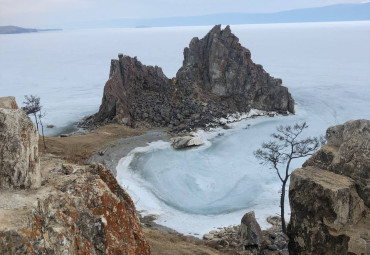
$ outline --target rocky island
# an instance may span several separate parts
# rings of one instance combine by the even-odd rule
[[[160,67],[143,65],[138,59],[120,54],[118,60],[111,60],[109,79],[105,85],[103,97],[99,112],[85,120],[82,126],[89,127],[111,122],[121,123],[134,126],[144,122],[152,126],[168,126],[178,130],[189,129],[197,127],[204,127],[218,118],[237,112],[247,112],[252,108],[283,113],[294,113],[294,101],[287,88],[281,85],[283,80],[271,77],[262,67],[252,61],[250,51],[241,45],[238,38],[232,33],[229,26],[222,30],[220,25],[216,25],[203,39],[193,38],[188,47],[184,49],[184,58],[183,65],[172,79],[167,78]]]

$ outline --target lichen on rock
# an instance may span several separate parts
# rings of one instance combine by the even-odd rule
[[[288,232],[290,239],[289,248],[291,254],[370,254],[370,243],[369,194],[370,180],[369,176],[370,170],[370,153],[369,149],[370,139],[370,120],[356,120],[347,122],[342,125],[334,126],[327,129],[327,144],[323,147],[304,163],[303,168],[292,171],[289,194],[291,209],[291,219],[288,228]]]
[[[40,198],[29,216],[29,222],[21,228],[10,230],[0,230],[0,254],[131,254],[150,255],[150,248],[144,236],[136,213],[134,204],[129,196],[119,185],[110,170],[102,165],[80,166],[76,165],[74,173],[67,173],[59,166],[52,175],[50,180],[52,188],[48,195]]]

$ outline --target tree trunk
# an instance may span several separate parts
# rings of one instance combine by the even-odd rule
[[[39,133],[39,128],[38,123],[37,116],[38,115],[34,114],[35,121],[36,123],[37,130]]]
[[[287,180],[284,180],[282,186],[281,200],[280,202],[281,210],[281,214],[282,230],[285,235],[286,233],[286,228],[284,212],[284,208],[285,208],[284,204],[285,196],[285,189]]]
[[[42,135],[44,147],[44,149],[46,149],[46,145],[44,137],[44,130],[43,125],[40,117],[40,122],[42,130]]]

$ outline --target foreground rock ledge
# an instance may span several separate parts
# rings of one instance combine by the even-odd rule
[[[286,87],[281,86],[282,80],[271,77],[263,68],[252,61],[250,51],[240,45],[239,40],[231,31],[229,25],[222,31],[220,25],[216,25],[203,39],[193,38],[189,47],[185,48],[183,65],[176,74],[176,78],[168,79],[160,67],[146,66],[136,59],[120,54],[118,60],[112,60],[111,65],[109,79],[105,85],[102,103],[98,113],[85,120],[81,125],[87,127],[104,124],[112,121],[132,126],[144,122],[152,126],[169,126],[180,130],[206,126],[216,118],[224,117],[228,114],[238,112],[247,112],[252,108],[285,113],[289,112],[294,113],[294,101]]]
[[[35,127],[30,119],[23,110],[19,109],[14,97],[4,97],[0,99],[0,189],[7,188],[15,189],[36,188],[40,187],[41,183],[41,179],[38,149],[38,142],[39,136]]]
[[[138,254],[142,255],[150,254],[150,248],[144,237],[133,203],[130,197],[119,185],[110,170],[101,165],[82,166],[63,164],[50,166],[53,170],[49,179],[43,187],[29,194],[20,193],[14,197],[13,208],[3,208],[0,204],[0,212],[9,216],[9,224],[0,224],[0,254]],[[24,208],[17,208],[16,203],[26,200],[32,200],[34,204],[33,209],[29,211]],[[14,217],[22,212],[19,210],[24,210],[26,215],[22,214],[17,218]],[[4,199],[4,194],[0,194],[0,199]],[[28,215],[28,220],[22,220]]]
[[[302,168],[294,171],[291,176],[289,195],[291,210],[291,219],[288,228],[288,234],[290,238],[289,247],[290,254],[370,254],[370,216],[369,212],[370,162],[370,120],[365,120],[348,121],[342,125],[327,128],[327,144],[306,161]]]

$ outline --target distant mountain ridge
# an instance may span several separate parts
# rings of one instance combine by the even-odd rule
[[[0,34],[12,34],[25,33],[29,33],[45,31],[58,31],[62,29],[40,29],[28,28],[24,28],[16,26],[0,26]]]
[[[312,8],[291,10],[273,13],[222,13],[198,16],[178,17],[151,18],[145,19],[117,19],[72,23],[67,26],[71,28],[93,28],[138,27],[157,27],[180,26],[195,26],[221,24],[227,24],[231,25],[240,24],[256,24],[279,23],[323,22],[354,21],[359,21],[370,20],[370,3],[363,3],[359,4],[343,4]]]

